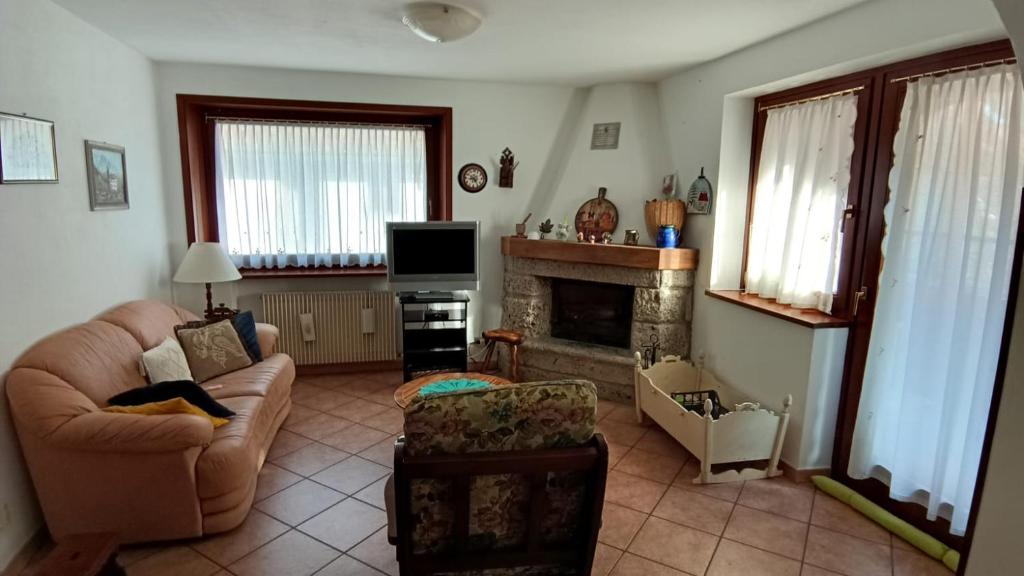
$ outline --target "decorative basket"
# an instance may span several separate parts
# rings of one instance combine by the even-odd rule
[[[663,225],[674,225],[679,232],[681,239],[686,213],[686,205],[682,199],[647,200],[644,209],[646,227],[652,240],[656,242],[658,235],[659,227]]]

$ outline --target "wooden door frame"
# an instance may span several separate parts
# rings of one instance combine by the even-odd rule
[[[832,477],[854,488],[879,505],[961,552],[961,572],[966,563],[966,553],[969,548],[983,480],[1002,387],[1002,373],[1005,369],[1005,349],[1000,352],[1000,370],[993,393],[975,496],[965,537],[949,534],[949,522],[941,518],[936,521],[927,520],[924,508],[914,503],[893,501],[888,497],[889,487],[874,479],[858,480],[850,478],[847,472],[866,361],[866,353],[872,325],[877,292],[884,224],[883,210],[888,196],[888,180],[893,157],[893,142],[898,126],[906,83],[897,81],[908,76],[1014,57],[1010,42],[1004,40],[948,51],[890,65],[877,69],[882,78],[875,87],[878,92],[876,116],[880,121],[869,140],[869,150],[875,151],[867,165],[865,181],[870,187],[865,196],[869,199],[864,218],[859,219],[857,237],[862,239],[857,245],[854,260],[855,278],[859,278],[859,285],[868,288],[868,298],[861,303],[858,315],[851,318],[841,389],[832,459]],[[1019,261],[1022,248],[1021,233],[1019,228],[1011,285],[1016,286],[1019,279]],[[1002,348],[1006,347],[1012,322],[1013,301],[1008,306]]]

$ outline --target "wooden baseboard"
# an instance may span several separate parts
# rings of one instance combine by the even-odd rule
[[[30,563],[50,542],[50,538],[45,524],[36,531],[15,555],[7,566],[2,572],[2,576],[18,576],[28,567]]]
[[[296,372],[298,376],[309,376],[382,371],[402,370],[402,365],[400,360],[390,360],[388,361],[358,362],[356,363],[332,364],[301,365],[296,367]]]
[[[779,465],[785,477],[796,483],[809,483],[812,476],[818,475],[831,476],[831,468],[818,468],[798,469],[794,468],[784,461],[780,461]]]

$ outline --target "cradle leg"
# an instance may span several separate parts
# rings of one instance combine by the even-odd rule
[[[713,436],[714,423],[712,415],[713,408],[713,404],[709,397],[704,402],[705,440],[704,454],[701,460],[701,470],[700,477],[701,483],[709,483],[711,476],[711,464],[714,447]]]
[[[768,468],[766,472],[768,477],[780,476],[781,472],[778,468],[778,463],[780,459],[782,446],[788,426],[790,408],[792,403],[792,395],[787,395],[784,400],[783,404],[784,408],[780,415],[779,424]]]

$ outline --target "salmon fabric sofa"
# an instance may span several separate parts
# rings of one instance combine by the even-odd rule
[[[139,369],[139,355],[174,334],[174,326],[199,318],[182,308],[156,301],[134,301],[114,308],[89,321],[42,339],[16,360],[6,379],[6,391],[15,427],[50,533],[57,540],[75,533],[110,532],[118,534],[122,543],[180,539],[226,531],[241,524],[253,503],[258,473],[276,433],[291,409],[290,392],[296,371],[290,356],[273,352],[279,331],[269,324],[256,324],[263,361],[203,383],[213,397],[237,414],[230,423],[215,430],[209,420],[195,415],[137,415],[108,413],[101,410],[112,395],[147,384]]]

